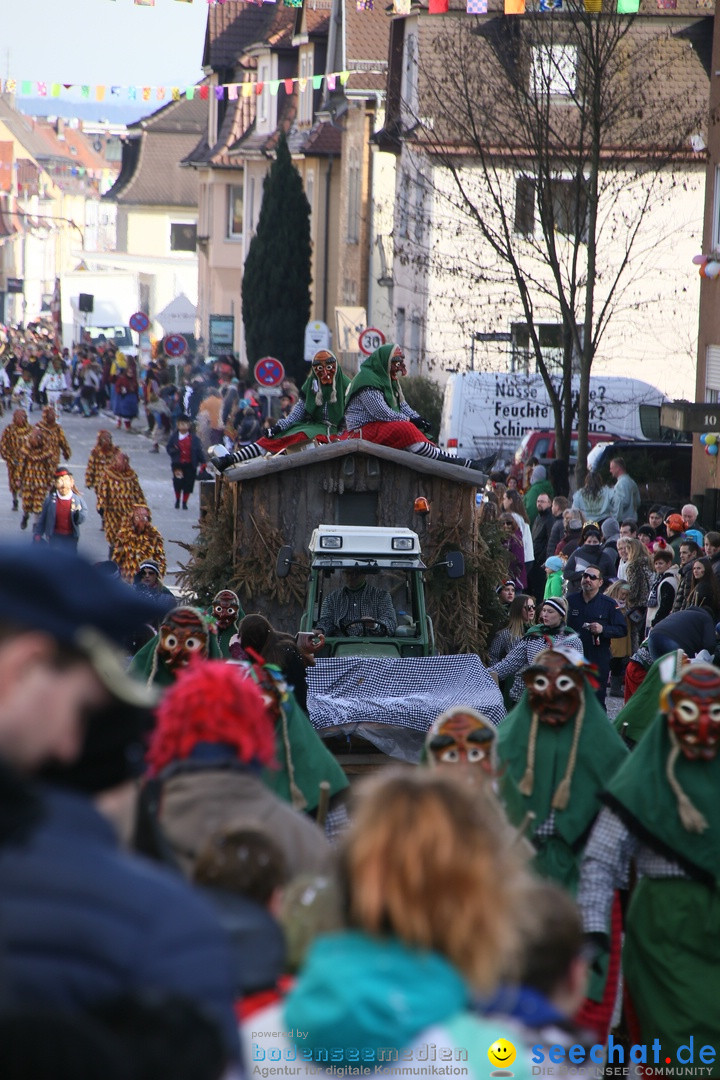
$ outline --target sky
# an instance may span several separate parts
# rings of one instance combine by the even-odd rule
[[[155,7],[136,6],[133,0],[4,0],[0,32],[0,77],[36,82],[118,86],[190,86],[202,76],[201,63],[208,8],[207,0],[193,0],[192,4],[179,0],[155,0]]]

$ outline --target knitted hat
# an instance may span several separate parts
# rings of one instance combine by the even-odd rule
[[[694,540],[701,548],[703,545],[703,534],[697,529],[691,528],[685,530],[684,534],[684,538]]]
[[[502,590],[506,587],[511,586],[515,589],[515,584],[514,580],[510,579],[506,579],[499,584],[496,588],[496,595],[499,595]]]
[[[601,528],[602,536],[607,540],[614,539],[620,535],[620,531],[619,524],[616,518],[612,517],[608,517],[603,522]]]
[[[140,563],[138,567],[138,573],[144,570],[150,570],[160,577],[160,568],[158,563],[151,559],[147,559]]]
[[[545,568],[554,572],[562,570],[564,565],[563,560],[558,556],[553,555],[547,558],[544,564]]]
[[[602,534],[601,529],[595,522],[590,522],[583,525],[581,536],[582,542],[584,542],[589,535],[595,535],[599,540],[602,539]]]
[[[567,600],[563,597],[551,597],[544,600],[541,605],[541,609],[545,606],[549,606],[561,615],[563,621],[567,621]]]
[[[676,513],[670,513],[666,519],[666,524],[673,532],[682,533],[686,527],[680,514]]]
[[[583,518],[580,511],[571,511],[568,516],[567,521],[567,526],[570,531],[579,530],[583,528]]]
[[[541,465],[536,465],[533,469],[530,476],[530,480],[531,484],[545,480],[547,475],[545,467]]]

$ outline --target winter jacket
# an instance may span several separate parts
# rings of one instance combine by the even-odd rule
[[[52,492],[45,498],[41,512],[33,528],[33,536],[51,541],[54,537],[58,496],[57,492]],[[83,497],[73,492],[70,518],[72,529],[72,536],[75,540],[79,539],[80,531],[79,527],[85,520],[87,513],[87,505]]]
[[[215,831],[226,825],[239,822],[252,823],[267,829],[280,845],[285,856],[290,877],[305,872],[322,872],[327,866],[330,850],[323,833],[307,816],[295,810],[271,791],[260,778],[238,763],[235,768],[224,762],[215,767],[210,762],[188,760],[171,767],[159,778],[163,781],[159,823],[182,870],[189,874],[200,850]]]
[[[496,673],[500,682],[511,675],[516,676],[510,691],[510,697],[513,702],[519,701],[525,689],[522,673],[530,666],[537,655],[548,648],[560,646],[574,650],[582,656],[583,648],[580,638],[572,629],[562,626],[554,629],[534,627],[514,645],[502,661],[491,666],[490,670]]]
[[[197,469],[205,460],[203,449],[199,438],[194,433],[190,433],[188,437],[191,441],[191,457],[190,464]],[[180,464],[179,434],[176,430],[169,438],[166,448],[167,452],[170,456],[172,467]]]
[[[186,995],[211,1011],[221,1024],[233,1058],[238,1056],[237,1035],[233,1011],[233,977],[229,945],[210,905],[176,876],[121,851],[112,828],[87,799],[64,791],[43,789],[42,796],[46,817],[26,842],[0,849],[0,919],[3,947],[3,978],[15,1006],[80,1012],[106,998],[126,993],[161,991]]]
[[[647,604],[646,633],[671,613],[678,584],[678,568],[674,565],[662,574],[656,574],[651,584]]]

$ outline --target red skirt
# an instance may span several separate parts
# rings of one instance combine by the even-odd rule
[[[365,425],[361,428],[344,434],[341,438],[361,438],[371,442],[399,449],[404,449],[414,444],[431,441],[410,421],[391,421],[374,422]]]
[[[637,662],[631,659],[628,662],[625,673],[624,684],[624,703],[627,703],[632,695],[640,688],[647,674],[647,669]]]
[[[274,438],[262,437],[257,440],[257,445],[271,452],[278,453],[287,447],[305,442],[312,441],[319,443],[326,444],[330,442],[337,441],[338,436],[333,435],[329,437],[325,435],[317,435],[311,440],[308,435],[302,432],[296,432],[290,435]]]
[[[615,892],[611,913],[610,940],[610,955],[606,981],[602,1001],[598,1002],[587,998],[574,1017],[575,1023],[596,1033],[598,1040],[604,1044],[607,1042],[618,989],[621,967],[622,935],[622,914],[619,894]]]

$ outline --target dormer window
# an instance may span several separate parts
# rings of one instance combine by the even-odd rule
[[[305,46],[300,49],[299,60],[299,124],[312,124],[313,118],[313,83],[314,65],[313,46]]]

